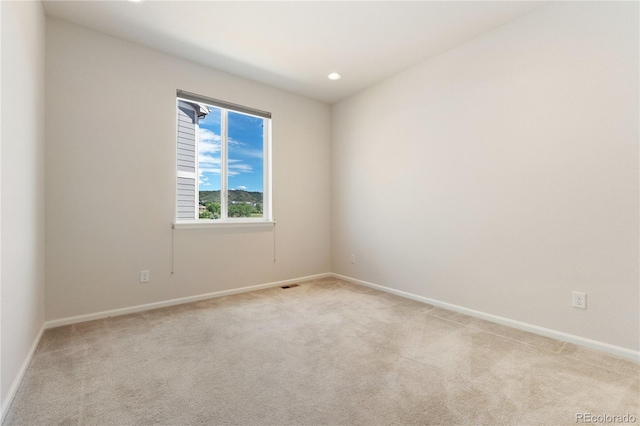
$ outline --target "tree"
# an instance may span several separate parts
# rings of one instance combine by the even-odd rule
[[[229,205],[228,212],[228,217],[250,217],[253,212],[253,205],[242,203],[237,204],[233,204]]]
[[[205,205],[208,211],[215,215],[217,215],[217,217],[219,217],[221,212],[221,207],[220,203],[216,202],[207,202]]]
[[[202,219],[211,219],[213,215],[213,213],[208,210],[204,210],[199,213],[199,218]]]

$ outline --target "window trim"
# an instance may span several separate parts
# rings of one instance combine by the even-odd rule
[[[189,173],[178,170],[177,163],[177,147],[176,151],[175,177],[174,181],[176,186],[174,192],[175,201],[173,227],[175,229],[199,229],[227,227],[232,228],[246,228],[271,227],[275,226],[272,208],[272,150],[271,113],[265,111],[195,94],[187,91],[177,90],[175,99],[176,103],[181,100],[195,102],[216,107],[224,112],[221,116],[221,148],[220,152],[221,166],[221,185],[220,189],[221,207],[221,218],[214,220],[208,219],[178,220],[178,196],[177,185],[178,179],[182,174]],[[263,215],[259,218],[228,218],[228,212],[223,207],[228,207],[228,160],[227,156],[228,146],[228,111],[259,117],[263,119]],[[198,150],[197,148],[195,166],[195,182],[196,190],[195,211],[198,215],[199,205],[199,186],[198,182],[199,172]],[[196,127],[195,135],[196,141],[195,146],[199,147],[199,133]],[[178,131],[176,121],[175,135]]]
[[[220,108],[229,109],[238,112],[271,120],[272,116],[270,112],[264,111],[259,109],[248,107],[230,102],[225,101],[200,95],[178,89],[175,96],[193,102],[202,103]]]
[[[272,220],[268,221],[261,220],[257,221],[249,221],[233,220],[233,219],[225,222],[215,221],[207,222],[203,220],[183,221],[174,223],[172,228],[179,230],[187,230],[208,229],[219,228],[250,229],[256,229],[260,228],[269,229],[275,226],[276,222]]]

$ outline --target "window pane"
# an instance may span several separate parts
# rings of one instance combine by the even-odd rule
[[[263,135],[264,119],[240,113],[228,111],[228,192],[229,196],[228,211],[228,217],[263,217],[263,166],[264,144]]]
[[[198,179],[199,201],[199,218],[204,219],[219,219],[221,210],[220,203],[221,177],[221,109],[210,106],[208,108],[210,112],[199,120],[198,143]]]

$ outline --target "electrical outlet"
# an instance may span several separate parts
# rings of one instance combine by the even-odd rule
[[[149,282],[150,278],[150,275],[148,270],[142,270],[144,271],[140,271],[140,282],[143,283]]]
[[[582,309],[586,309],[587,306],[586,293],[578,292],[573,292],[572,295],[572,306],[578,308]]]
[[[355,254],[351,254],[350,257],[350,262],[351,264],[355,264],[356,263]]]

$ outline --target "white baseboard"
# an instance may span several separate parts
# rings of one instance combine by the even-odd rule
[[[467,315],[536,334],[585,347],[598,350],[631,360],[636,362],[640,362],[640,352],[625,348],[546,328],[475,310],[398,290],[369,282],[338,274],[333,273],[332,276],[340,279],[400,296],[406,298],[436,306],[461,313]]]
[[[46,329],[83,322],[144,311],[159,308],[187,303],[219,297],[253,291],[295,283],[313,280],[332,276],[331,272],[274,282],[220,291],[204,294],[174,299],[146,304],[82,315],[52,320],[45,322]]]
[[[32,359],[43,334],[46,326],[43,324],[23,362],[19,371],[9,389],[2,402],[1,408],[0,425],[4,420],[4,418],[15,396],[24,377],[28,367]]]

